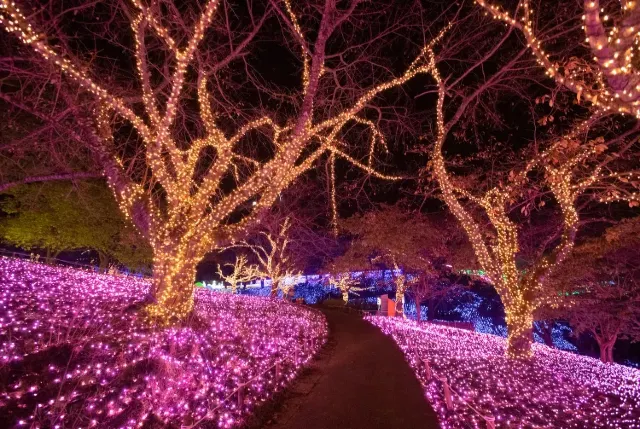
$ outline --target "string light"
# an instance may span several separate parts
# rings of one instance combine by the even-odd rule
[[[367,320],[393,338],[404,353],[407,361],[424,388],[425,394],[439,417],[441,427],[449,429],[466,428],[569,428],[640,429],[640,370],[615,364],[604,364],[593,358],[570,353],[540,344],[533,344],[532,360],[526,361],[506,359],[504,351],[508,346],[503,338],[434,324],[420,324],[407,319],[367,316]],[[451,393],[451,410],[447,406],[442,381],[436,377],[445,377]]]
[[[143,298],[152,285],[148,280],[99,274],[75,269],[54,267],[20,260],[0,258],[0,301],[3,311],[0,317],[0,368],[13,370],[0,389],[0,413],[7,427],[53,428],[58,427],[88,427],[134,429],[155,425],[191,428],[206,426],[229,428],[242,425],[255,408],[289,383],[326,341],[327,327],[323,315],[304,307],[278,301],[237,295],[213,293],[202,289],[197,290],[194,310],[201,323],[196,329],[184,324],[162,330],[148,324],[137,313],[123,310]]]
[[[260,211],[271,206],[283,190],[308,169],[325,153],[330,152],[332,159],[340,156],[367,173],[383,179],[398,178],[377,172],[371,164],[376,139],[384,146],[383,134],[372,122],[362,117],[364,107],[382,92],[404,84],[418,75],[428,73],[431,65],[425,64],[425,51],[421,52],[402,75],[368,89],[349,107],[331,117],[314,122],[311,82],[320,79],[324,70],[323,63],[312,69],[303,34],[289,0],[284,1],[303,55],[303,93],[312,100],[307,109],[299,113],[303,127],[281,127],[268,117],[258,118],[240,127],[234,135],[226,136],[216,122],[216,113],[212,112],[207,89],[207,75],[201,68],[198,72],[198,104],[206,135],[192,142],[188,149],[181,149],[171,134],[184,88],[187,70],[194,60],[198,47],[211,23],[219,4],[219,0],[207,0],[183,48],[171,36],[157,15],[138,0],[131,0],[137,11],[131,22],[135,48],[135,62],[142,89],[144,116],[139,115],[124,101],[95,82],[85,68],[72,63],[66,55],[46,44],[46,37],[31,26],[22,11],[11,0],[0,0],[0,25],[45,59],[59,67],[64,74],[99,101],[99,106],[94,113],[98,137],[109,147],[113,141],[112,121],[114,117],[123,118],[135,128],[143,143],[151,177],[144,185],[132,182],[122,184],[126,171],[120,158],[113,158],[120,171],[105,167],[105,174],[123,212],[128,218],[136,218],[135,208],[144,207],[149,216],[147,235],[154,252],[154,295],[157,302],[147,308],[149,315],[167,322],[185,317],[193,308],[193,282],[196,264],[209,252],[218,249],[220,237],[233,236],[257,220]],[[144,41],[147,28],[160,38],[175,60],[175,66],[167,82],[170,90],[163,109],[150,84],[148,60]],[[372,134],[368,165],[358,161],[338,148],[338,136],[346,125],[354,122],[368,126]],[[271,160],[260,162],[237,153],[237,144],[251,132],[262,127],[270,127],[276,152]],[[239,161],[254,165],[254,173],[231,192],[213,203],[211,197],[216,194],[224,177]],[[213,147],[217,153],[216,159],[199,183],[193,178],[203,149]],[[228,225],[227,218],[253,200],[252,211],[239,222]],[[166,201],[161,210],[150,196],[157,184],[163,189]],[[300,161],[305,149],[317,141],[321,144]],[[438,43],[448,28],[449,24],[428,46]]]
[[[335,166],[335,153],[332,152],[329,157],[330,179],[330,197],[331,201],[332,217],[331,225],[334,236],[337,237],[338,235],[338,217],[336,197],[336,189]]]
[[[230,284],[231,293],[236,294],[237,290],[239,284],[249,282],[261,276],[257,266],[248,264],[247,256],[243,255],[240,255],[236,257],[234,264],[225,264],[225,266],[229,266],[232,270],[230,274],[226,275],[223,272],[222,267],[218,264],[218,274],[222,280]]]
[[[275,297],[278,290],[282,290],[283,294],[283,298],[287,296],[291,288],[295,286],[295,279],[302,275],[300,271],[296,270],[289,255],[289,247],[290,241],[289,234],[289,230],[292,224],[290,217],[286,217],[284,221],[279,225],[276,234],[269,231],[261,231],[260,234],[267,242],[268,246],[250,244],[244,240],[241,246],[249,248],[257,259],[259,264],[258,273],[258,277],[268,277],[271,281],[270,297]]]
[[[404,316],[405,294],[406,291],[409,286],[407,283],[407,277],[402,273],[395,276],[393,280],[395,285],[396,293],[395,310],[395,314],[399,316]],[[396,270],[399,270],[398,266],[396,264]]]
[[[405,275],[404,270],[401,269],[396,261],[395,256],[390,254],[386,256],[391,258],[394,267],[393,276],[393,283],[394,283],[396,292],[395,297],[395,315],[404,317],[405,297],[406,290],[411,287],[418,284],[420,280],[418,276],[409,276]],[[416,311],[420,311],[419,302]]]
[[[340,273],[336,274],[329,275],[327,279],[330,286],[337,288],[341,292],[344,303],[347,304],[349,299],[349,293],[355,293],[359,291],[366,290],[366,288],[356,287],[358,281],[352,277],[350,273]]]
[[[520,173],[516,174],[512,183],[492,188],[479,198],[454,185],[446,169],[443,153],[443,146],[448,131],[444,122],[445,88],[437,67],[434,52],[430,47],[427,51],[432,76],[438,85],[437,116],[437,134],[432,153],[432,169],[441,191],[442,198],[462,226],[471,243],[479,263],[499,294],[504,305],[508,330],[506,354],[512,358],[528,358],[532,356],[533,328],[533,312],[541,306],[558,306],[560,297],[546,288],[545,282],[549,276],[569,255],[573,247],[579,219],[575,207],[576,199],[591,185],[602,178],[599,167],[594,168],[586,179],[579,183],[574,183],[576,168],[598,153],[597,146],[587,145],[579,150],[577,154],[566,159],[557,168],[552,165],[552,155],[556,153],[564,142],[574,139],[588,130],[590,124],[601,116],[601,112],[595,112],[589,120],[580,123],[565,136],[559,139],[546,151],[532,159]],[[551,254],[543,257],[522,276],[515,260],[519,250],[517,225],[508,217],[508,203],[519,193],[529,174],[534,168],[541,168],[546,172],[545,183],[560,206],[563,220],[563,231],[560,242]],[[495,245],[486,239],[478,224],[458,200],[460,196],[467,198],[481,207],[488,218],[497,235]]]
[[[306,48],[304,40],[305,40],[304,36],[300,27],[296,16],[293,11],[289,0],[284,0],[285,6],[288,14],[292,22],[293,27],[296,35],[301,42],[301,47],[303,62],[303,78],[302,76],[303,90],[304,94],[306,95],[310,80],[309,60],[309,56],[307,54]]]
[[[523,16],[518,18],[483,0],[475,1],[495,18],[522,31],[529,47],[540,65],[545,68],[548,75],[577,94],[579,102],[582,96],[594,106],[605,111],[627,114],[640,118],[640,72],[633,66],[632,61],[639,47],[640,37],[640,27],[634,27],[635,20],[630,18],[637,14],[635,1],[624,1],[623,12],[629,17],[622,20],[621,27],[613,27],[610,34],[616,35],[615,41],[607,36],[600,18],[599,0],[584,0],[584,16],[586,39],[592,49],[597,66],[594,75],[593,85],[579,81],[577,77],[580,70],[572,71],[551,61],[548,54],[544,52],[541,41],[535,36],[531,16],[533,12],[530,6],[530,0],[523,0],[522,5]],[[589,74],[590,70],[581,70]]]

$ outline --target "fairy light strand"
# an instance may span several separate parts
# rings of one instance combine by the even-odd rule
[[[8,427],[52,428],[65,427],[136,429],[152,425],[191,427],[210,426],[225,428],[240,427],[258,406],[289,383],[326,341],[327,327],[323,315],[307,308],[269,299],[218,293],[197,289],[195,311],[202,323],[197,330],[185,324],[160,330],[147,323],[134,312],[123,310],[144,297],[152,285],[147,279],[99,274],[78,269],[57,267],[2,257],[0,261],[0,301],[4,310],[0,320],[0,367],[28,368],[37,360],[39,371],[12,371],[11,380],[0,387],[0,413]],[[69,357],[61,363],[59,355],[69,349]],[[236,394],[230,398],[241,386],[243,394],[241,398]]]
[[[443,428],[490,428],[505,429],[538,427],[576,429],[640,429],[640,370],[615,364],[605,364],[596,359],[559,350],[534,343],[531,361],[514,361],[505,357],[506,341],[502,337],[432,324],[420,324],[408,319],[366,316],[367,320],[393,338],[402,351],[424,389],[426,397],[434,409]],[[452,393],[451,410],[447,405],[442,378],[446,379]]]
[[[600,18],[599,0],[584,0],[585,15],[583,16],[586,39],[592,49],[597,68],[595,75],[597,85],[591,86],[578,80],[575,71],[567,74],[561,72],[563,67],[553,62],[543,48],[540,40],[536,37],[531,17],[533,13],[529,0],[523,0],[522,5],[523,16],[519,18],[484,0],[476,0],[477,4],[484,8],[492,17],[521,30],[536,59],[550,77],[577,94],[579,102],[582,96],[594,106],[605,111],[632,115],[640,119],[640,72],[632,66],[631,61],[640,39],[640,28],[624,25],[625,19],[621,28],[614,27],[609,34],[616,35],[615,40],[606,34]],[[630,17],[638,14],[636,1],[625,1],[623,7],[624,14]]]
[[[212,111],[207,86],[207,76],[202,70],[198,71],[197,98],[206,135],[194,141],[185,149],[178,146],[171,133],[187,79],[187,70],[193,63],[197,50],[214,18],[219,2],[215,0],[205,2],[188,38],[180,45],[161,22],[160,11],[143,5],[140,0],[131,0],[136,11],[131,22],[137,73],[141,84],[145,115],[138,115],[126,102],[95,82],[85,68],[72,63],[64,54],[46,44],[46,36],[37,32],[29,23],[22,11],[11,0],[0,0],[0,25],[43,58],[55,65],[70,79],[96,98],[99,104],[94,114],[99,137],[107,147],[112,146],[113,136],[112,124],[116,118],[121,118],[132,124],[142,141],[151,176],[143,185],[132,182],[124,185],[112,176],[112,171],[104,169],[124,215],[133,219],[135,206],[145,207],[149,217],[148,236],[154,252],[154,293],[157,302],[148,308],[149,315],[168,321],[182,318],[193,309],[193,281],[196,265],[206,253],[219,247],[219,237],[235,235],[256,220],[259,212],[273,204],[282,190],[315,164],[324,153],[339,156],[370,174],[383,179],[397,179],[379,172],[371,165],[375,140],[384,147],[384,138],[380,130],[361,115],[367,104],[384,91],[403,85],[417,75],[429,73],[429,66],[425,62],[425,51],[421,52],[402,75],[371,87],[350,106],[330,117],[314,121],[313,115],[309,115],[302,128],[278,125],[269,117],[262,117],[239,126],[234,135],[225,135],[216,122],[216,112]],[[148,31],[161,39],[176,62],[166,82],[169,89],[167,100],[163,103],[156,97],[150,83],[148,59],[144,42]],[[361,163],[338,148],[337,140],[345,126],[354,122],[367,126],[372,135],[368,164]],[[272,159],[261,163],[236,152],[238,143],[257,129],[270,128],[276,153]],[[240,162],[252,164],[255,171],[247,180],[215,204],[210,197],[216,194],[224,176]],[[311,55],[306,49],[305,37],[289,0],[283,0],[302,50],[303,62],[302,80],[305,95],[309,87]],[[210,146],[217,152],[216,160],[198,184],[194,179],[195,170],[203,151]],[[225,222],[233,212],[249,204],[253,211],[238,223],[229,225]],[[168,203],[160,209],[149,194],[160,184]],[[300,162],[304,149],[319,139],[321,146]],[[450,25],[449,24],[429,45],[439,42]],[[123,169],[123,159],[115,158],[116,164]]]
[[[506,354],[512,358],[528,358],[532,356],[533,330],[533,312],[542,305],[557,306],[559,297],[546,289],[546,282],[550,275],[569,255],[573,248],[579,218],[575,208],[576,200],[586,189],[600,179],[598,167],[594,168],[582,182],[575,183],[576,166],[584,165],[598,153],[595,146],[587,145],[556,167],[550,161],[552,155],[563,141],[574,139],[589,130],[589,125],[602,114],[597,110],[592,118],[576,125],[567,135],[559,139],[546,151],[528,162],[522,172],[516,174],[513,183],[492,188],[481,197],[475,197],[453,185],[445,166],[443,147],[448,131],[444,121],[444,105],[446,93],[441,76],[435,63],[435,55],[432,49],[427,48],[432,76],[438,86],[438,94],[436,122],[437,128],[436,140],[432,153],[432,170],[441,190],[442,198],[462,226],[471,243],[479,263],[499,294],[505,308],[508,333]],[[546,173],[544,182],[560,206],[563,220],[563,231],[560,242],[550,255],[544,256],[523,276],[515,263],[519,250],[519,228],[508,216],[508,204],[527,180],[527,175],[535,168],[542,169]],[[459,201],[459,196],[470,198],[483,209],[497,235],[495,244],[486,239],[479,225]]]

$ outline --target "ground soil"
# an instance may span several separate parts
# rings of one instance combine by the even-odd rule
[[[337,309],[321,309],[327,318],[330,332],[327,345],[322,349],[317,358],[278,399],[276,404],[271,404],[270,417],[254,427],[269,429],[401,429],[439,429],[437,417],[424,395],[424,391],[405,360],[403,354],[394,341],[356,314],[347,314]]]

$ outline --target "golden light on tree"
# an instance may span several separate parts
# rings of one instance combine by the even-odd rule
[[[615,180],[620,174],[602,174],[600,164],[594,162],[594,158],[606,149],[596,140],[567,145],[571,141],[576,141],[589,131],[589,127],[602,116],[596,110],[589,119],[576,125],[563,137],[554,139],[549,148],[533,158],[519,171],[511,175],[508,183],[498,183],[480,196],[456,184],[452,174],[446,168],[443,148],[449,129],[445,123],[444,113],[446,96],[445,85],[435,64],[435,53],[430,49],[431,70],[438,87],[437,116],[437,136],[431,152],[432,158],[431,171],[440,188],[442,198],[462,226],[470,240],[479,263],[499,294],[505,308],[508,336],[506,352],[508,356],[520,358],[531,356],[533,313],[540,306],[553,306],[558,304],[558,295],[552,288],[548,288],[548,278],[570,254],[573,248],[578,227],[579,218],[576,208],[577,200],[590,186],[599,181]],[[519,227],[510,216],[509,206],[523,191],[535,170],[544,174],[542,184],[548,191],[560,208],[562,219],[562,233],[558,244],[524,272],[517,265],[517,257],[519,250]],[[488,221],[489,228],[483,227],[463,201],[480,209]]]
[[[251,250],[258,262],[258,269],[262,277],[268,277],[271,281],[270,297],[275,297],[278,290],[282,290],[284,298],[293,286],[292,281],[284,281],[301,275],[301,271],[296,269],[292,261],[289,245],[290,243],[289,230],[291,226],[291,218],[287,216],[277,228],[275,232],[267,231],[260,231],[259,236],[264,239],[265,244],[251,244],[245,241],[241,245]]]
[[[322,17],[320,31],[311,50],[295,14],[295,5],[285,0],[283,17],[294,30],[294,43],[300,44],[302,59],[302,99],[298,111],[284,121],[268,116],[259,116],[247,121],[225,111],[215,111],[211,93],[212,81],[218,77],[215,73],[234,59],[246,54],[243,50],[258,30],[260,23],[238,43],[227,58],[218,63],[201,54],[202,42],[214,23],[219,4],[218,0],[207,0],[191,26],[178,16],[169,17],[158,7],[133,0],[127,11],[134,46],[132,50],[138,78],[136,97],[121,97],[108,82],[101,83],[91,74],[91,63],[84,64],[65,50],[65,45],[50,45],[46,34],[40,33],[16,4],[8,0],[0,0],[0,24],[49,64],[60,70],[66,79],[92,97],[95,108],[86,115],[93,124],[89,137],[99,153],[104,172],[123,212],[135,222],[154,250],[153,294],[156,302],[148,308],[149,314],[164,320],[182,318],[192,310],[196,264],[208,253],[220,248],[226,240],[258,221],[260,212],[271,206],[285,188],[329,153],[332,162],[339,157],[373,176],[388,179],[396,177],[378,173],[371,164],[376,142],[384,142],[381,130],[362,113],[380,93],[404,84],[416,76],[429,71],[423,50],[400,76],[366,87],[345,107],[316,118],[315,105],[320,80],[325,73],[325,44],[332,33],[346,20],[360,2],[344,12],[329,1]],[[369,162],[361,162],[346,152],[344,129],[355,123],[366,126],[372,134]],[[197,99],[202,136],[186,137],[190,132],[177,133],[181,108],[193,96]],[[123,151],[113,150],[116,140],[122,137],[122,124],[131,128],[132,139],[141,143],[142,156],[134,159],[145,164],[144,168],[133,169]],[[268,136],[274,154],[266,159],[243,153],[241,147],[256,133]],[[151,39],[161,46],[166,60],[159,84],[155,71],[163,67],[153,62],[158,56],[148,54]],[[213,150],[215,157],[202,172],[203,153]],[[231,176],[236,185],[230,191],[224,183]],[[183,24],[168,28],[177,19]],[[228,124],[230,120],[234,123],[232,132]]]
[[[351,277],[350,273],[337,273],[329,276],[328,281],[329,285],[336,288],[341,292],[345,306],[348,302],[349,298],[349,293],[359,291],[367,289],[358,287],[357,288],[358,281]]]
[[[224,282],[229,283],[232,294],[237,294],[238,284],[249,282],[260,277],[261,273],[256,265],[250,265],[246,256],[244,255],[240,255],[236,257],[234,264],[226,264],[224,265],[231,268],[231,272],[225,275],[222,266],[218,265],[218,274]]]
[[[530,48],[534,54],[539,64],[546,69],[547,74],[558,82],[576,93],[579,101],[582,97],[601,110],[633,115],[640,119],[640,72],[633,60],[638,54],[640,38],[640,27],[638,23],[640,9],[636,1],[622,1],[622,18],[619,25],[614,25],[607,31],[602,23],[600,3],[598,0],[584,0],[584,13],[583,17],[585,36],[593,54],[594,65],[590,66],[571,68],[566,64],[559,64],[553,61],[545,50],[533,27],[534,13],[529,0],[525,0],[519,4],[518,15],[513,15],[505,11],[500,7],[484,0],[476,0],[478,4],[494,17],[522,31]],[[592,78],[585,80],[580,77],[586,73]],[[608,21],[610,16],[605,15],[603,20]]]
[[[394,275],[393,282],[396,288],[395,311],[395,315],[404,317],[405,292],[414,284],[417,283],[417,277],[409,277],[400,271],[400,269],[396,263],[395,270],[399,273]]]

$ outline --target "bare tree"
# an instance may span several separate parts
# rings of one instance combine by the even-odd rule
[[[249,265],[247,257],[244,255],[240,255],[236,257],[234,264],[224,264],[232,269],[231,270],[230,274],[224,274],[222,267],[218,264],[218,273],[224,282],[229,283],[231,290],[233,294],[237,293],[237,289],[239,284],[251,281],[261,276],[261,272],[256,265]]]
[[[141,1],[103,3],[55,4],[27,13],[10,0],[0,1],[1,25],[30,49],[25,68],[13,61],[9,70],[16,79],[31,79],[30,91],[16,91],[16,97],[4,97],[7,103],[39,116],[47,125],[57,118],[42,112],[35,86],[43,87],[50,96],[45,104],[69,113],[64,122],[72,139],[89,147],[105,174],[121,208],[149,240],[154,250],[153,303],[148,313],[166,320],[182,317],[192,310],[195,267],[202,257],[258,220],[262,211],[271,206],[284,189],[328,154],[331,164],[340,157],[371,175],[390,179],[372,168],[378,148],[383,147],[384,110],[373,103],[379,96],[428,71],[423,50],[414,55],[399,74],[388,68],[380,49],[398,38],[398,31],[406,26],[406,18],[358,0],[343,5],[335,0],[327,0],[300,11],[287,0],[259,5],[249,0],[238,13],[224,0],[208,0],[201,6],[164,1],[147,4]],[[252,44],[267,21],[276,20],[281,23],[285,42],[302,62],[301,89],[293,91],[265,81],[252,62],[257,53]],[[346,153],[366,133],[373,137],[367,142],[364,156]],[[375,17],[381,17],[382,25],[371,27]],[[247,107],[247,100],[259,100],[253,108]],[[107,53],[116,49],[119,55],[109,58]],[[310,14],[305,20],[297,18],[301,12]],[[125,22],[130,34],[122,35]],[[74,36],[85,27],[88,33]],[[372,120],[371,111],[381,114]],[[90,27],[82,20],[92,18]],[[46,65],[44,75],[37,68]],[[301,23],[311,23],[307,30]]]
[[[290,244],[289,230],[291,226],[291,218],[287,217],[277,228],[275,231],[260,231],[259,233],[265,244],[254,244],[244,241],[241,245],[250,249],[258,261],[261,275],[270,278],[271,284],[270,296],[274,298],[280,288],[283,292],[284,297],[291,287],[291,283],[283,281],[287,278],[295,277],[300,275],[301,271],[295,268],[290,252],[289,244]]]
[[[639,176],[633,162],[637,149],[635,139],[639,129],[637,124],[611,114],[612,110],[573,106],[552,81],[538,71],[545,71],[524,57],[532,43],[519,48],[512,35],[519,23],[510,18],[505,34],[486,52],[479,52],[469,66],[461,70],[449,66],[429,49],[430,69],[437,87],[436,127],[430,152],[429,175],[438,185],[441,198],[461,224],[471,242],[477,259],[498,292],[505,307],[508,331],[507,355],[511,357],[527,357],[531,355],[533,314],[538,307],[557,304],[558,296],[549,283],[549,278],[571,253],[581,221],[580,210],[596,208],[601,203],[617,200],[636,201],[638,183],[628,179]],[[493,97],[512,100],[511,105],[530,112],[531,134],[523,133],[517,150],[509,146],[500,151],[496,150],[495,137],[486,131],[486,124],[471,124],[463,118],[477,118],[477,111],[482,102]],[[533,208],[545,207],[559,213],[561,221],[558,230],[540,242],[538,256],[525,266],[519,263],[521,233]],[[566,35],[573,25],[572,10],[556,8],[553,24],[538,41],[553,40],[571,52],[578,49]],[[467,140],[470,135],[481,148],[475,155],[451,159],[444,147],[447,139]],[[548,108],[563,115],[562,133],[552,127],[554,116],[547,111],[542,119],[535,109],[542,99]],[[487,65],[491,59],[494,72],[472,83],[464,78]],[[497,108],[491,112],[494,126],[505,127],[505,115]],[[538,140],[536,124],[552,131],[543,139]],[[491,58],[498,53],[502,54],[500,60]]]

